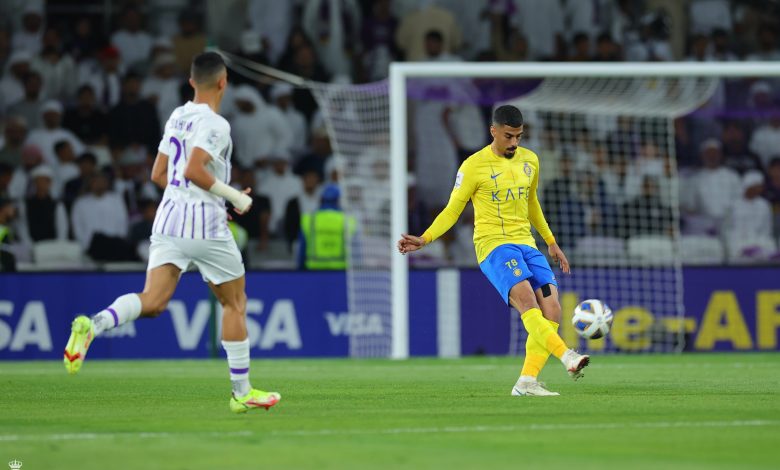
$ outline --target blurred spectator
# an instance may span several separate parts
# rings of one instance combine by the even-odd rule
[[[43,80],[43,95],[49,99],[68,100],[73,96],[77,87],[78,74],[75,61],[68,55],[63,55],[62,48],[62,40],[58,31],[55,27],[48,27],[43,37],[43,49],[40,55],[33,62],[33,67],[41,73]]]
[[[86,61],[79,65],[79,84],[87,84],[93,89],[98,101],[100,108],[106,111],[116,105],[120,101],[122,83],[119,65],[119,50],[111,45],[102,49],[98,54],[98,61]]]
[[[151,236],[158,203],[157,201],[150,199],[143,199],[138,202],[139,211],[141,218],[131,225],[129,232],[128,239],[131,245],[136,247],[141,243],[147,242]]]
[[[9,199],[0,198],[0,271],[5,272],[11,272],[16,271],[16,261],[14,255],[9,251],[4,250],[4,245],[7,245],[14,241],[14,236],[12,224],[16,218],[17,214],[16,208],[13,202]]]
[[[95,260],[104,261],[124,261],[136,259],[135,248],[125,238],[128,234],[128,214],[122,199],[116,193],[109,191],[109,180],[103,173],[97,173],[88,181],[89,192],[79,197],[74,204],[71,217],[74,234],[76,239],[87,253]]]
[[[5,70],[6,62],[10,58],[12,49],[11,44],[11,38],[10,31],[1,26],[0,27],[0,71]],[[0,109],[2,109],[2,99],[0,99]]]
[[[462,59],[456,55],[445,51],[444,46],[444,41],[442,33],[437,30],[431,30],[425,34],[425,40],[424,44],[425,54],[424,60],[429,61],[458,61]]]
[[[747,55],[745,60],[752,61],[776,61],[780,60],[780,51],[778,48],[777,33],[775,27],[772,25],[766,23],[761,25],[758,31],[758,41],[759,49],[756,51]]]
[[[139,210],[139,201],[145,199],[159,199],[159,189],[149,180],[150,169],[147,163],[150,159],[144,151],[142,147],[129,147],[120,154],[118,162],[118,170],[117,177],[114,181],[114,192],[122,197],[128,210],[131,215],[136,215]]]
[[[294,67],[295,56],[302,47],[307,46],[314,47],[312,43],[301,26],[293,27],[288,36],[281,56],[278,63],[278,67],[284,70],[290,71]]]
[[[354,234],[356,222],[351,216],[345,215],[340,206],[340,189],[334,185],[329,185],[323,190],[319,209],[312,213],[302,213],[300,223],[301,229],[298,250],[298,269],[320,270],[325,269],[345,269],[347,265],[347,244]]]
[[[37,146],[26,144],[22,150],[22,160],[21,165],[16,167],[8,189],[9,196],[13,199],[17,200],[21,200],[27,197],[30,183],[29,174],[34,168],[43,163],[44,159],[41,151]]]
[[[150,155],[155,155],[160,138],[160,127],[155,106],[148,101],[141,98],[141,81],[140,76],[130,73],[124,77],[122,84],[122,96],[119,103],[109,113],[109,143],[112,150],[116,152],[122,152],[131,147],[135,152],[139,148],[143,149]]]
[[[666,18],[660,13],[647,13],[641,17],[639,23],[638,34],[631,34],[625,44],[625,50],[626,60],[631,61],[670,61],[674,60],[671,45],[668,39],[668,26],[666,22]]]
[[[82,16],[77,19],[68,43],[66,50],[73,58],[77,62],[93,56],[98,50],[98,48],[104,45],[105,41],[96,30],[92,18],[88,16]]]
[[[542,206],[546,217],[559,243],[564,247],[573,247],[578,239],[585,235],[585,226],[584,222],[585,210],[579,195],[574,177],[574,162],[569,155],[563,153],[559,162],[560,176],[553,180],[545,186],[542,196]]]
[[[489,51],[491,43],[491,9],[498,10],[497,6],[492,4],[494,0],[439,0],[442,7],[447,9],[454,14],[458,25],[462,33],[462,44],[457,54],[469,60],[476,60],[480,54]]]
[[[773,217],[773,229],[775,236],[780,237],[780,158],[775,158],[769,162],[767,170],[768,177],[764,196],[770,203],[772,207]]]
[[[390,8],[390,0],[379,0],[372,3],[370,15],[363,22],[361,36],[361,41],[363,49],[363,65],[368,81],[376,81],[386,78],[389,72],[389,65],[398,55],[398,51],[394,41],[396,31],[398,27],[398,20],[391,15]]]
[[[283,228],[282,226],[288,201],[302,192],[303,186],[301,179],[292,173],[288,160],[280,157],[272,157],[269,162],[270,169],[262,178],[258,178],[258,186],[256,192],[268,196],[271,204],[271,215],[269,226],[272,234],[281,234]]]
[[[5,70],[0,81],[0,114],[11,105],[12,105],[23,99],[25,95],[24,81],[30,71],[31,57],[29,53],[22,51],[15,51],[7,61]]]
[[[179,33],[172,38],[173,52],[178,70],[189,73],[190,66],[193,58],[204,50],[207,44],[207,39],[201,27],[201,17],[185,8],[181,13],[178,20],[179,28]],[[291,2],[273,2],[286,4]]]
[[[66,129],[61,126],[63,111],[63,107],[60,102],[53,100],[49,100],[42,105],[41,111],[44,127],[32,130],[27,139],[27,143],[36,145],[42,152],[46,163],[52,166],[57,165],[57,160],[54,147],[57,142],[65,140],[69,142],[76,153],[80,153],[84,151],[84,147],[81,141],[70,130]]]
[[[722,145],[717,139],[708,139],[700,145],[700,156],[703,166],[695,172],[690,182],[683,186],[684,193],[681,197],[684,207],[689,214],[686,220],[686,231],[693,233],[702,233],[717,234],[734,201],[741,197],[742,192],[741,181],[737,172],[730,168],[723,166]]]
[[[716,61],[735,61],[739,59],[733,52],[730,45],[730,41],[728,31],[721,29],[715,29],[712,34],[711,40],[712,38],[711,57]]]
[[[620,61],[621,59],[620,49],[619,45],[615,43],[612,37],[609,33],[605,32],[598,36],[596,42],[596,52],[592,59],[593,61],[600,62],[605,62]]]
[[[146,99],[155,104],[159,123],[161,123],[160,132],[164,133],[164,126],[174,109],[180,105],[179,96],[179,91],[180,81],[176,76],[176,61],[174,56],[169,53],[163,53],[155,58],[152,65],[152,74],[146,78],[143,82],[141,90],[141,96]]]
[[[97,158],[92,154],[87,152],[80,155],[77,160],[79,172],[78,176],[67,181],[64,188],[63,199],[68,210],[71,211],[73,204],[78,197],[86,192],[87,182],[97,173]]]
[[[106,145],[108,142],[108,128],[107,115],[98,108],[95,93],[93,89],[90,85],[82,85],[78,90],[77,95],[76,106],[68,109],[65,113],[63,121],[63,126],[71,131],[83,142],[88,145]]]
[[[3,146],[0,149],[0,163],[8,165],[12,167],[16,167],[20,165],[22,160],[22,149],[27,136],[28,127],[25,119],[17,116],[11,116],[5,122],[4,137],[5,137]]]
[[[408,227],[409,233],[423,233],[428,227],[430,223],[429,217],[430,213],[425,205],[425,201],[421,200],[417,195],[416,186],[416,177],[412,174],[407,174],[407,196],[408,202],[407,206],[408,214]]]
[[[12,41],[13,51],[23,51],[33,56],[39,54],[42,48],[43,24],[43,6],[35,2],[31,2],[26,4],[22,13],[22,29],[16,31],[13,36]]]
[[[245,229],[250,239],[257,240],[256,251],[264,251],[267,249],[269,240],[269,225],[271,213],[271,203],[269,198],[263,194],[263,188],[258,186],[253,169],[243,169],[234,167],[238,175],[237,181],[240,188],[253,188],[253,190],[249,195],[253,200],[251,208],[247,213],[240,215],[233,215],[235,222]]]
[[[281,2],[274,0],[248,0],[247,13],[249,22],[253,30],[260,34],[265,54],[273,64],[277,64],[285,49],[285,44],[296,21],[295,11],[300,0],[292,0]]]
[[[122,13],[120,17],[120,29],[111,36],[111,44],[118,49],[122,65],[130,70],[136,70],[136,68],[143,68],[148,58],[152,48],[153,43],[153,39],[151,35],[142,29],[143,25],[143,19],[140,11],[133,7],[128,7]]]
[[[63,204],[52,197],[52,189],[54,182],[54,172],[52,168],[46,165],[40,165],[30,172],[31,185],[31,195],[25,199],[24,203],[20,208],[20,218],[24,227],[21,237],[27,241],[35,242],[56,239],[65,241],[68,237],[69,229],[66,211]]]
[[[292,129],[287,125],[283,114],[275,106],[265,103],[257,90],[249,85],[241,85],[234,91],[234,97],[237,108],[237,114],[232,118],[231,123],[233,138],[237,159],[245,168],[254,168],[267,159],[274,157],[286,159],[290,157],[293,141],[300,137],[294,135]]]
[[[750,170],[762,171],[762,166],[761,160],[752,152],[748,149],[748,143],[744,126],[738,120],[731,120],[724,124],[721,137],[723,145],[724,165],[733,169],[741,175]]]
[[[603,183],[600,179],[598,174],[589,170],[581,172],[578,186],[584,210],[584,226],[586,231],[586,235],[597,236],[614,236],[617,228],[617,207],[614,201],[610,200]]]
[[[765,177],[760,171],[749,171],[741,179],[741,195],[734,200],[729,212],[724,231],[729,245],[742,245],[746,242],[771,239],[773,221],[771,204],[762,196],[765,189]]]
[[[671,184],[670,179],[666,171],[666,163],[669,159],[662,152],[658,144],[651,139],[647,138],[640,145],[637,158],[632,161],[627,165],[626,169],[623,200],[632,200],[640,196],[643,191],[644,179],[649,176],[655,179],[654,184],[656,188],[655,194],[660,196],[663,204],[670,205],[674,202],[669,200],[672,192],[670,188]]]
[[[303,5],[302,25],[308,36],[313,42],[320,59],[329,72],[333,75],[350,75],[352,71],[352,61],[360,47],[361,13],[356,0],[307,0]]]
[[[733,24],[731,10],[731,2],[728,0],[692,0],[689,14],[691,31],[696,34],[709,35],[716,29],[729,30],[733,30]]]
[[[572,40],[572,46],[573,50],[569,55],[568,60],[576,62],[585,62],[590,60],[591,54],[590,38],[587,33],[581,32],[575,34]]]
[[[510,28],[508,32],[505,32],[504,21],[504,17],[494,18],[494,21],[491,35],[492,39],[492,50],[495,54],[498,61],[510,62],[529,61],[528,48],[528,42],[526,37],[514,28]]]
[[[42,83],[42,76],[35,70],[31,70],[24,79],[24,98],[8,107],[7,115],[22,117],[31,129],[39,128],[42,124],[41,109],[43,102],[41,96]]]
[[[329,159],[332,159],[332,151],[330,139],[326,131],[322,126],[312,131],[309,148],[310,152],[299,161],[295,167],[294,172],[301,176],[310,171],[316,172],[322,182],[325,178],[325,167]]]
[[[613,7],[612,0],[593,0],[589,1],[569,0],[565,0],[564,5],[565,22],[567,25],[567,30],[568,38],[572,38],[571,34],[585,33],[590,41],[595,40],[598,34],[609,28],[609,22],[611,11]]]
[[[51,168],[54,176],[52,191],[53,195],[58,198],[62,196],[65,184],[69,181],[79,176],[79,169],[76,163],[76,155],[71,144],[68,141],[65,140],[55,143],[55,152],[57,159],[57,165]]]
[[[297,239],[301,228],[300,226],[301,216],[304,214],[311,214],[317,210],[320,205],[321,186],[322,181],[320,176],[314,169],[309,169],[303,173],[301,178],[303,190],[298,194],[288,200],[285,208],[284,229],[286,239],[290,244]]]
[[[462,41],[462,32],[452,13],[436,4],[436,0],[421,0],[419,8],[407,14],[401,20],[395,36],[396,44],[403,53],[406,61],[417,61],[424,60],[427,54],[425,49],[426,35],[431,31],[436,30],[441,34],[444,53],[453,53],[459,49]]]
[[[709,53],[709,36],[702,34],[695,34],[690,41],[690,54],[687,56],[686,61],[697,62],[708,62],[714,60],[712,56]]]
[[[10,198],[9,190],[10,186],[14,173],[14,167],[0,161],[0,199],[6,199]]]
[[[774,110],[774,115],[770,117],[768,123],[761,126],[754,130],[750,142],[749,147],[751,151],[758,155],[764,165],[767,165],[772,158],[778,155],[780,147],[780,115]]]
[[[288,127],[293,137],[290,149],[294,157],[298,157],[304,154],[307,149],[306,137],[308,134],[307,122],[303,114],[293,107],[292,102],[294,87],[286,82],[277,82],[271,89],[270,95],[273,102],[281,112]]]
[[[319,62],[312,46],[305,42],[297,48],[288,71],[309,80],[324,82],[329,81],[329,76]],[[302,112],[309,120],[318,107],[316,102],[308,89],[304,88],[296,88],[293,94],[293,102],[296,108]]]
[[[641,194],[625,203],[621,208],[620,236],[627,238],[638,235],[672,235],[671,231],[674,223],[672,209],[664,204],[659,192],[658,178],[650,175],[645,175],[642,180]]]
[[[564,15],[563,8],[560,2],[544,0],[514,0],[516,11],[511,17],[512,24],[522,32],[529,41],[529,56],[535,60],[548,60],[562,57],[564,50]]]

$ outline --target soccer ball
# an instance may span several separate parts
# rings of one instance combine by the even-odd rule
[[[572,321],[573,325],[580,336],[587,339],[597,339],[606,336],[610,329],[612,323],[613,317],[612,311],[606,304],[599,300],[595,299],[587,299],[576,306]]]

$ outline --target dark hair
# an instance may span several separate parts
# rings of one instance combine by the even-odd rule
[[[14,172],[14,168],[12,166],[5,163],[0,162],[0,175],[8,174],[12,174]]]
[[[506,125],[510,127],[517,128],[521,127],[523,124],[523,116],[519,109],[510,105],[504,105],[495,109],[492,120],[493,125]]]
[[[429,30],[425,35],[425,40],[436,40],[440,42],[443,42],[443,34],[438,30]]]
[[[194,58],[191,68],[191,77],[197,84],[206,84],[214,80],[216,76],[222,72],[226,67],[222,57],[217,52],[206,52],[200,54]]]
[[[97,160],[96,156],[92,153],[88,152],[84,152],[78,157],[77,162],[79,163],[88,161],[92,163],[93,165],[97,165]]]
[[[63,148],[71,144],[70,143],[70,142],[66,140],[61,140],[57,142],[56,142],[54,147],[55,153],[59,153]]]
[[[89,84],[85,84],[78,87],[76,95],[79,96],[88,91],[95,95],[95,91],[93,87]]]
[[[584,41],[589,42],[589,38],[590,39],[588,34],[584,32],[579,32],[574,35],[572,40],[572,44],[577,44]]]
[[[608,42],[614,42],[610,33],[605,31],[606,32],[603,32],[597,36],[597,43]]]

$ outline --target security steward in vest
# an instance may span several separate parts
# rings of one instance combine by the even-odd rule
[[[298,264],[300,269],[315,270],[344,270],[347,266],[347,246],[355,230],[355,222],[354,218],[345,214],[339,207],[340,191],[338,186],[330,184],[323,189],[321,196],[321,206],[316,212],[301,214]]]

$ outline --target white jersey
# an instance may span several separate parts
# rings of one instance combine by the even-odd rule
[[[190,152],[197,146],[212,156],[206,168],[216,178],[226,184],[230,182],[232,142],[230,136],[230,125],[223,117],[212,111],[208,105],[189,102],[175,109],[166,123],[164,135],[157,150],[168,156],[167,178],[168,182],[153,225],[152,233],[182,238],[197,239],[224,239],[232,237],[227,225],[227,216],[224,199],[198,187],[184,178],[184,171]]]

